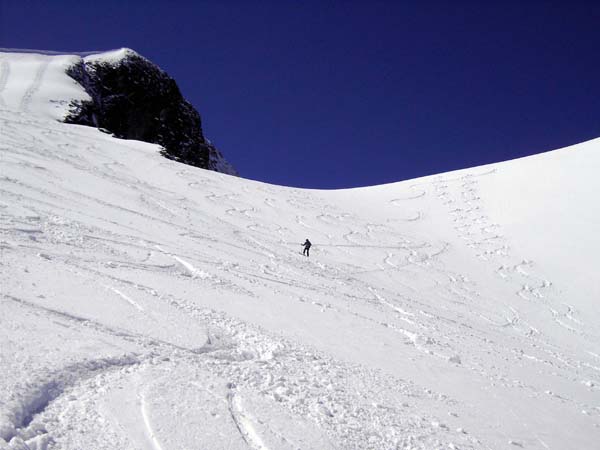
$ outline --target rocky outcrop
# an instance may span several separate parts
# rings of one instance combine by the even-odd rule
[[[200,116],[193,106],[183,98],[175,81],[165,72],[148,60],[131,50],[123,49],[114,53],[89,56],[70,68],[67,73],[81,85],[92,98],[88,101],[73,102],[70,114],[66,117],[65,122],[97,127],[107,130],[119,138],[134,139],[157,144],[163,147],[162,154],[166,157],[190,165],[229,174],[237,175],[236,170],[225,160],[221,154],[203,135]]]

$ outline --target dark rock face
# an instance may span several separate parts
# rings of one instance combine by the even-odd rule
[[[117,137],[127,139],[134,139],[157,144],[163,147],[162,153],[165,157],[187,164],[215,171],[237,175],[235,169],[225,161],[220,153],[203,135],[200,115],[182,96],[175,81],[154,64],[132,51],[127,51],[124,57],[117,60],[87,59],[69,69],[67,73],[85,88],[92,100],[72,104],[72,111],[64,121],[106,129]]]

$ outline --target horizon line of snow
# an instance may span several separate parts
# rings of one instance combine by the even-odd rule
[[[81,52],[77,51],[63,51],[41,50],[35,49],[13,48],[6,48],[0,47],[0,52],[9,53],[16,53],[39,54],[51,56],[64,55],[74,55],[82,57],[111,52],[121,50],[119,49],[100,50],[94,51],[85,51]]]

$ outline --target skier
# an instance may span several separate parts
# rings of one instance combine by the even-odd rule
[[[308,238],[307,238],[304,244],[301,244],[304,246],[303,255],[309,257],[309,250],[312,244],[311,243]]]

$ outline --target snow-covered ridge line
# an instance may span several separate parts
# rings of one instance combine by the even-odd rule
[[[40,50],[36,49],[16,48],[6,48],[0,47],[0,52],[7,53],[37,54],[50,56],[73,55],[83,57],[118,51],[119,49],[106,50],[90,51],[77,52],[67,51],[62,51]]]
[[[555,148],[538,153],[490,163],[450,171],[443,174],[455,180],[459,180],[464,174],[469,173],[476,177],[484,176],[493,173],[497,170],[498,165],[507,165],[525,163],[528,165],[534,164],[538,161],[543,163],[549,156],[551,159],[564,158],[568,158],[567,154],[588,146],[596,147],[600,146],[600,137],[563,147]],[[331,189],[330,191],[350,192],[356,190],[386,188],[401,183],[410,183],[411,190],[419,190],[419,186],[423,184],[427,184],[442,174],[431,174],[411,179],[394,181],[377,185],[353,187],[349,188]],[[423,195],[423,190],[410,195],[415,197]]]

